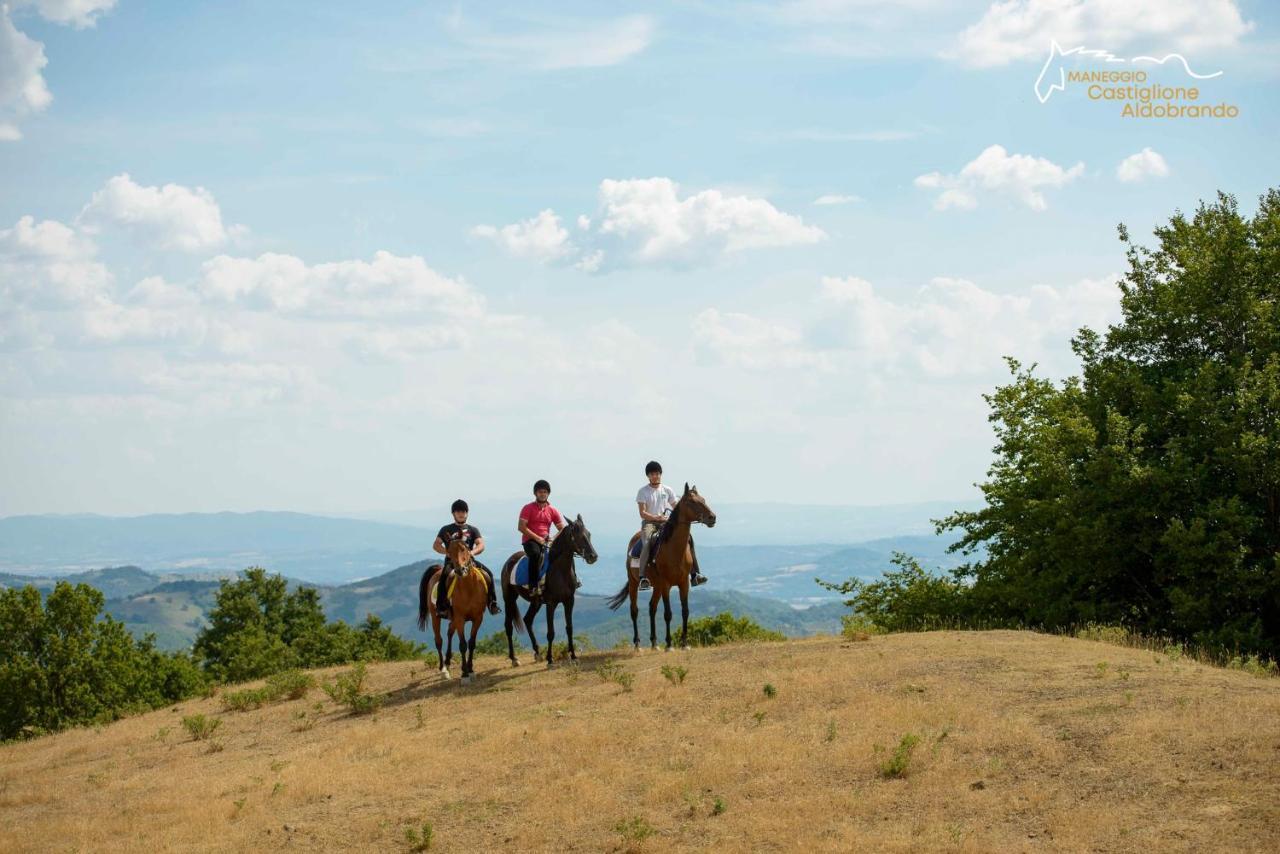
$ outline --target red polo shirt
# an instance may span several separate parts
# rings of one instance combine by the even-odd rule
[[[549,536],[551,524],[564,523],[560,512],[548,503],[541,506],[535,501],[525,505],[520,512],[519,518],[525,521],[528,530],[545,540]],[[532,537],[523,534],[521,543],[530,541]]]

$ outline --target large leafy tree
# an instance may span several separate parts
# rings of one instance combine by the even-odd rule
[[[315,588],[299,587],[289,591],[287,580],[278,575],[269,575],[263,568],[247,568],[240,578],[222,581],[206,626],[198,635],[192,651],[213,678],[226,682],[246,681],[293,667],[318,667],[358,660],[406,659],[418,654],[422,646],[398,637],[373,614],[355,629],[342,621],[327,623],[319,595]]]
[[[104,596],[89,585],[59,582],[45,601],[34,586],[0,590],[0,739],[57,730],[68,726],[110,720],[134,710],[159,706],[192,694],[204,684],[204,678],[189,657],[182,653],[166,654],[155,650],[153,636],[137,642],[121,623],[103,615]]]
[[[987,506],[939,519],[938,529],[964,532],[956,547],[970,553],[982,544],[987,554],[959,570],[973,582],[966,598],[974,616],[1058,627],[1089,621],[1122,622],[1140,630],[1180,637],[1203,644],[1277,656],[1280,651],[1280,190],[1264,194],[1252,219],[1241,216],[1234,198],[1221,194],[1189,218],[1179,213],[1156,231],[1156,249],[1135,246],[1121,226],[1130,269],[1120,284],[1123,319],[1103,334],[1083,328],[1071,342],[1082,363],[1082,373],[1056,386],[1010,358],[1013,381],[986,396],[998,441],[983,492]]]

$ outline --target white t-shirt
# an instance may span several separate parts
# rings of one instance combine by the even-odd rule
[[[677,502],[677,498],[673,490],[664,484],[654,487],[646,483],[637,493],[636,502],[641,505],[647,513],[660,516],[667,515]]]

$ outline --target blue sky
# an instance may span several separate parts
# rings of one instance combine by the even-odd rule
[[[425,507],[462,495],[519,499],[539,475],[569,493],[630,498],[650,457],[720,500],[872,504],[974,497],[994,442],[981,396],[1006,377],[1003,354],[1063,377],[1074,369],[1067,342],[1074,329],[1117,319],[1118,222],[1146,243],[1155,224],[1224,189],[1248,209],[1276,176],[1276,12],[1264,4],[1226,1],[1105,4],[1084,0],[961,3],[812,0],[779,3],[547,4],[383,3],[374,11],[343,4],[259,2],[183,4],[101,0],[23,0],[4,7],[0,40],[0,513],[292,509],[325,512]],[[1094,101],[1075,83],[1041,104],[1033,89],[1052,40],[1131,58],[1177,52],[1200,74],[1201,103],[1238,105],[1236,119],[1121,118],[1119,102]],[[1147,66],[1152,82],[1181,87],[1196,81],[1170,63]],[[1078,58],[1067,68],[1140,67]]]

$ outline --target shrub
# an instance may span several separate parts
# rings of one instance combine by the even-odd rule
[[[766,629],[747,617],[736,617],[731,613],[726,611],[714,616],[695,619],[689,622],[687,638],[690,645],[697,646],[710,646],[728,643],[763,641],[781,641],[786,639],[784,634]]]
[[[941,577],[926,571],[916,559],[902,552],[894,552],[891,562],[900,569],[886,572],[881,580],[869,583],[856,579],[835,583],[816,580],[820,586],[847,596],[846,602],[857,615],[882,631],[918,631],[966,624],[971,617],[971,607],[967,595],[968,588],[958,579]]]
[[[374,711],[381,706],[383,700],[381,696],[368,694],[363,691],[363,684],[366,677],[366,665],[359,661],[350,671],[338,675],[333,682],[325,681],[321,687],[334,703],[345,706],[354,714],[366,714]]]
[[[315,676],[296,670],[288,670],[274,674],[267,679],[266,688],[270,693],[273,699],[300,699],[306,696],[307,692],[316,685]]]
[[[885,778],[900,778],[906,775],[914,749],[918,745],[920,740],[918,736],[908,733],[901,738],[900,742],[890,757],[880,764],[880,775]]]
[[[615,826],[615,832],[619,833],[625,841],[639,842],[651,836],[656,832],[644,818],[637,816],[618,822]]]
[[[663,665],[661,668],[661,673],[667,680],[673,684],[682,684],[687,676],[688,670],[682,666]]]
[[[209,739],[222,723],[221,719],[214,717],[209,717],[202,713],[182,718],[182,724],[194,740],[200,741]]]
[[[405,828],[405,837],[410,846],[410,850],[414,852],[423,852],[429,850],[433,844],[434,832],[432,824],[428,821],[423,823],[420,830],[411,827]]]

